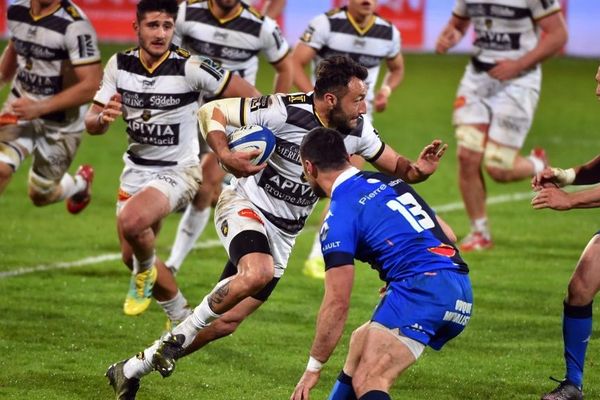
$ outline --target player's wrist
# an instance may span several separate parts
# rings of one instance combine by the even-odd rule
[[[574,168],[564,169],[552,167],[554,168],[551,168],[557,182],[561,186],[565,186],[570,185],[574,182],[576,175]]]
[[[319,372],[322,368],[324,364],[324,363],[318,360],[311,355],[309,358],[306,368],[307,371],[314,372]]]
[[[379,92],[379,93],[387,98],[391,95],[392,91],[391,87],[389,85],[385,84],[384,84],[380,87]]]

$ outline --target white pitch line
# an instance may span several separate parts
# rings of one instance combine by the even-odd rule
[[[8,271],[0,272],[0,279],[28,274],[53,270],[67,269],[89,265],[98,264],[102,262],[117,260],[121,258],[121,253],[110,253],[92,257],[87,257],[82,259],[69,262],[61,262],[52,264],[40,265],[29,267],[21,267]],[[487,199],[487,205],[497,204],[520,201],[526,199],[531,199],[533,196],[533,192],[529,191],[491,197]],[[462,202],[455,202],[431,207],[437,213],[463,210],[464,206]],[[221,242],[215,238],[209,240],[197,243],[194,247],[196,249],[203,249],[214,248],[220,246]]]

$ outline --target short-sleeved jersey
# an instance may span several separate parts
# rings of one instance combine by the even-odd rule
[[[169,166],[194,164],[198,163],[199,144],[198,139],[196,114],[199,107],[198,98],[206,92],[214,96],[220,95],[228,83],[231,74],[207,57],[191,56],[187,51],[172,45],[160,64],[152,69],[148,69],[141,61],[139,55],[140,49],[136,48],[113,55],[106,65],[102,84],[94,99],[94,103],[104,106],[117,91],[121,96],[123,116],[126,123],[129,142],[128,150],[124,158],[126,162],[142,166]]]
[[[286,56],[290,49],[276,22],[270,18],[262,15],[245,3],[241,3],[240,13],[234,17],[226,20],[220,20],[213,15],[206,0],[190,0],[180,3],[176,24],[176,36],[173,41],[193,53],[210,57],[219,62],[227,69],[238,74],[254,86],[259,63],[257,54],[262,51],[267,60],[271,63],[277,63]]]
[[[45,99],[61,92],[75,81],[74,67],[91,64],[100,62],[100,54],[97,43],[96,33],[86,16],[77,6],[66,0],[59,3],[53,12],[40,17],[35,17],[30,14],[30,0],[15,0],[8,9],[7,17],[9,32],[17,54],[17,70],[13,85],[15,94],[24,95],[37,100]],[[83,129],[85,106],[44,115],[42,119],[79,127],[77,130]]]
[[[366,100],[371,103],[374,98],[374,91],[382,60],[395,58],[401,51],[401,39],[399,30],[390,22],[376,15],[372,23],[363,30],[354,22],[348,12],[346,6],[317,16],[311,20],[308,27],[300,38],[302,42],[316,50],[317,54],[313,61],[313,72],[320,61],[324,58],[334,55],[347,55],[355,61],[368,69],[368,76],[365,82],[369,85]]]
[[[453,13],[456,17],[470,19],[474,27],[475,34],[474,51],[479,61],[486,63],[494,63],[501,59],[516,59],[522,56],[537,46],[539,39],[539,30],[535,22],[549,15],[560,11],[560,0],[456,0]]]
[[[303,170],[300,159],[299,150],[302,139],[311,129],[323,126],[314,110],[312,93],[296,93],[287,95],[279,94],[248,99],[242,103],[241,118],[242,125],[257,124],[268,127],[276,136],[276,150],[267,162],[267,167],[255,175],[234,181],[237,190],[253,202],[273,224],[286,231],[293,234],[299,233],[318,199],[303,177]],[[359,154],[369,161],[374,161],[381,155],[385,146],[369,121],[361,118],[356,128],[346,132],[340,132],[344,137],[346,148],[350,154]]]
[[[354,258],[369,263],[373,269],[378,271],[381,279],[387,282],[397,281],[416,274],[435,270],[450,269],[468,272],[468,267],[461,257],[457,249],[447,237],[438,223],[434,212],[420,196],[410,186],[400,179],[390,177],[382,173],[362,172],[352,167],[340,175],[333,185],[330,209],[321,227],[320,236],[326,269],[354,264]]]

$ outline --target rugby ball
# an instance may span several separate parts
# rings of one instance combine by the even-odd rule
[[[267,161],[275,150],[276,144],[275,135],[268,128],[258,125],[246,125],[236,130],[229,135],[228,136],[228,142],[229,148],[233,151],[247,151],[260,150],[261,154],[250,161],[254,165],[258,165]]]

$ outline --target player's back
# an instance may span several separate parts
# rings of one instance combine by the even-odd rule
[[[341,239],[338,251],[345,251],[343,246],[350,245],[346,250],[353,253],[355,258],[368,263],[379,272],[382,279],[387,281],[401,279],[418,273],[441,269],[454,269],[467,272],[468,268],[455,247],[445,234],[438,223],[434,212],[420,196],[406,183],[400,179],[390,177],[382,173],[358,172],[334,188],[330,212],[325,222],[333,240]],[[323,242],[324,253],[327,258],[327,243]],[[343,231],[350,231],[349,235],[342,234]]]

